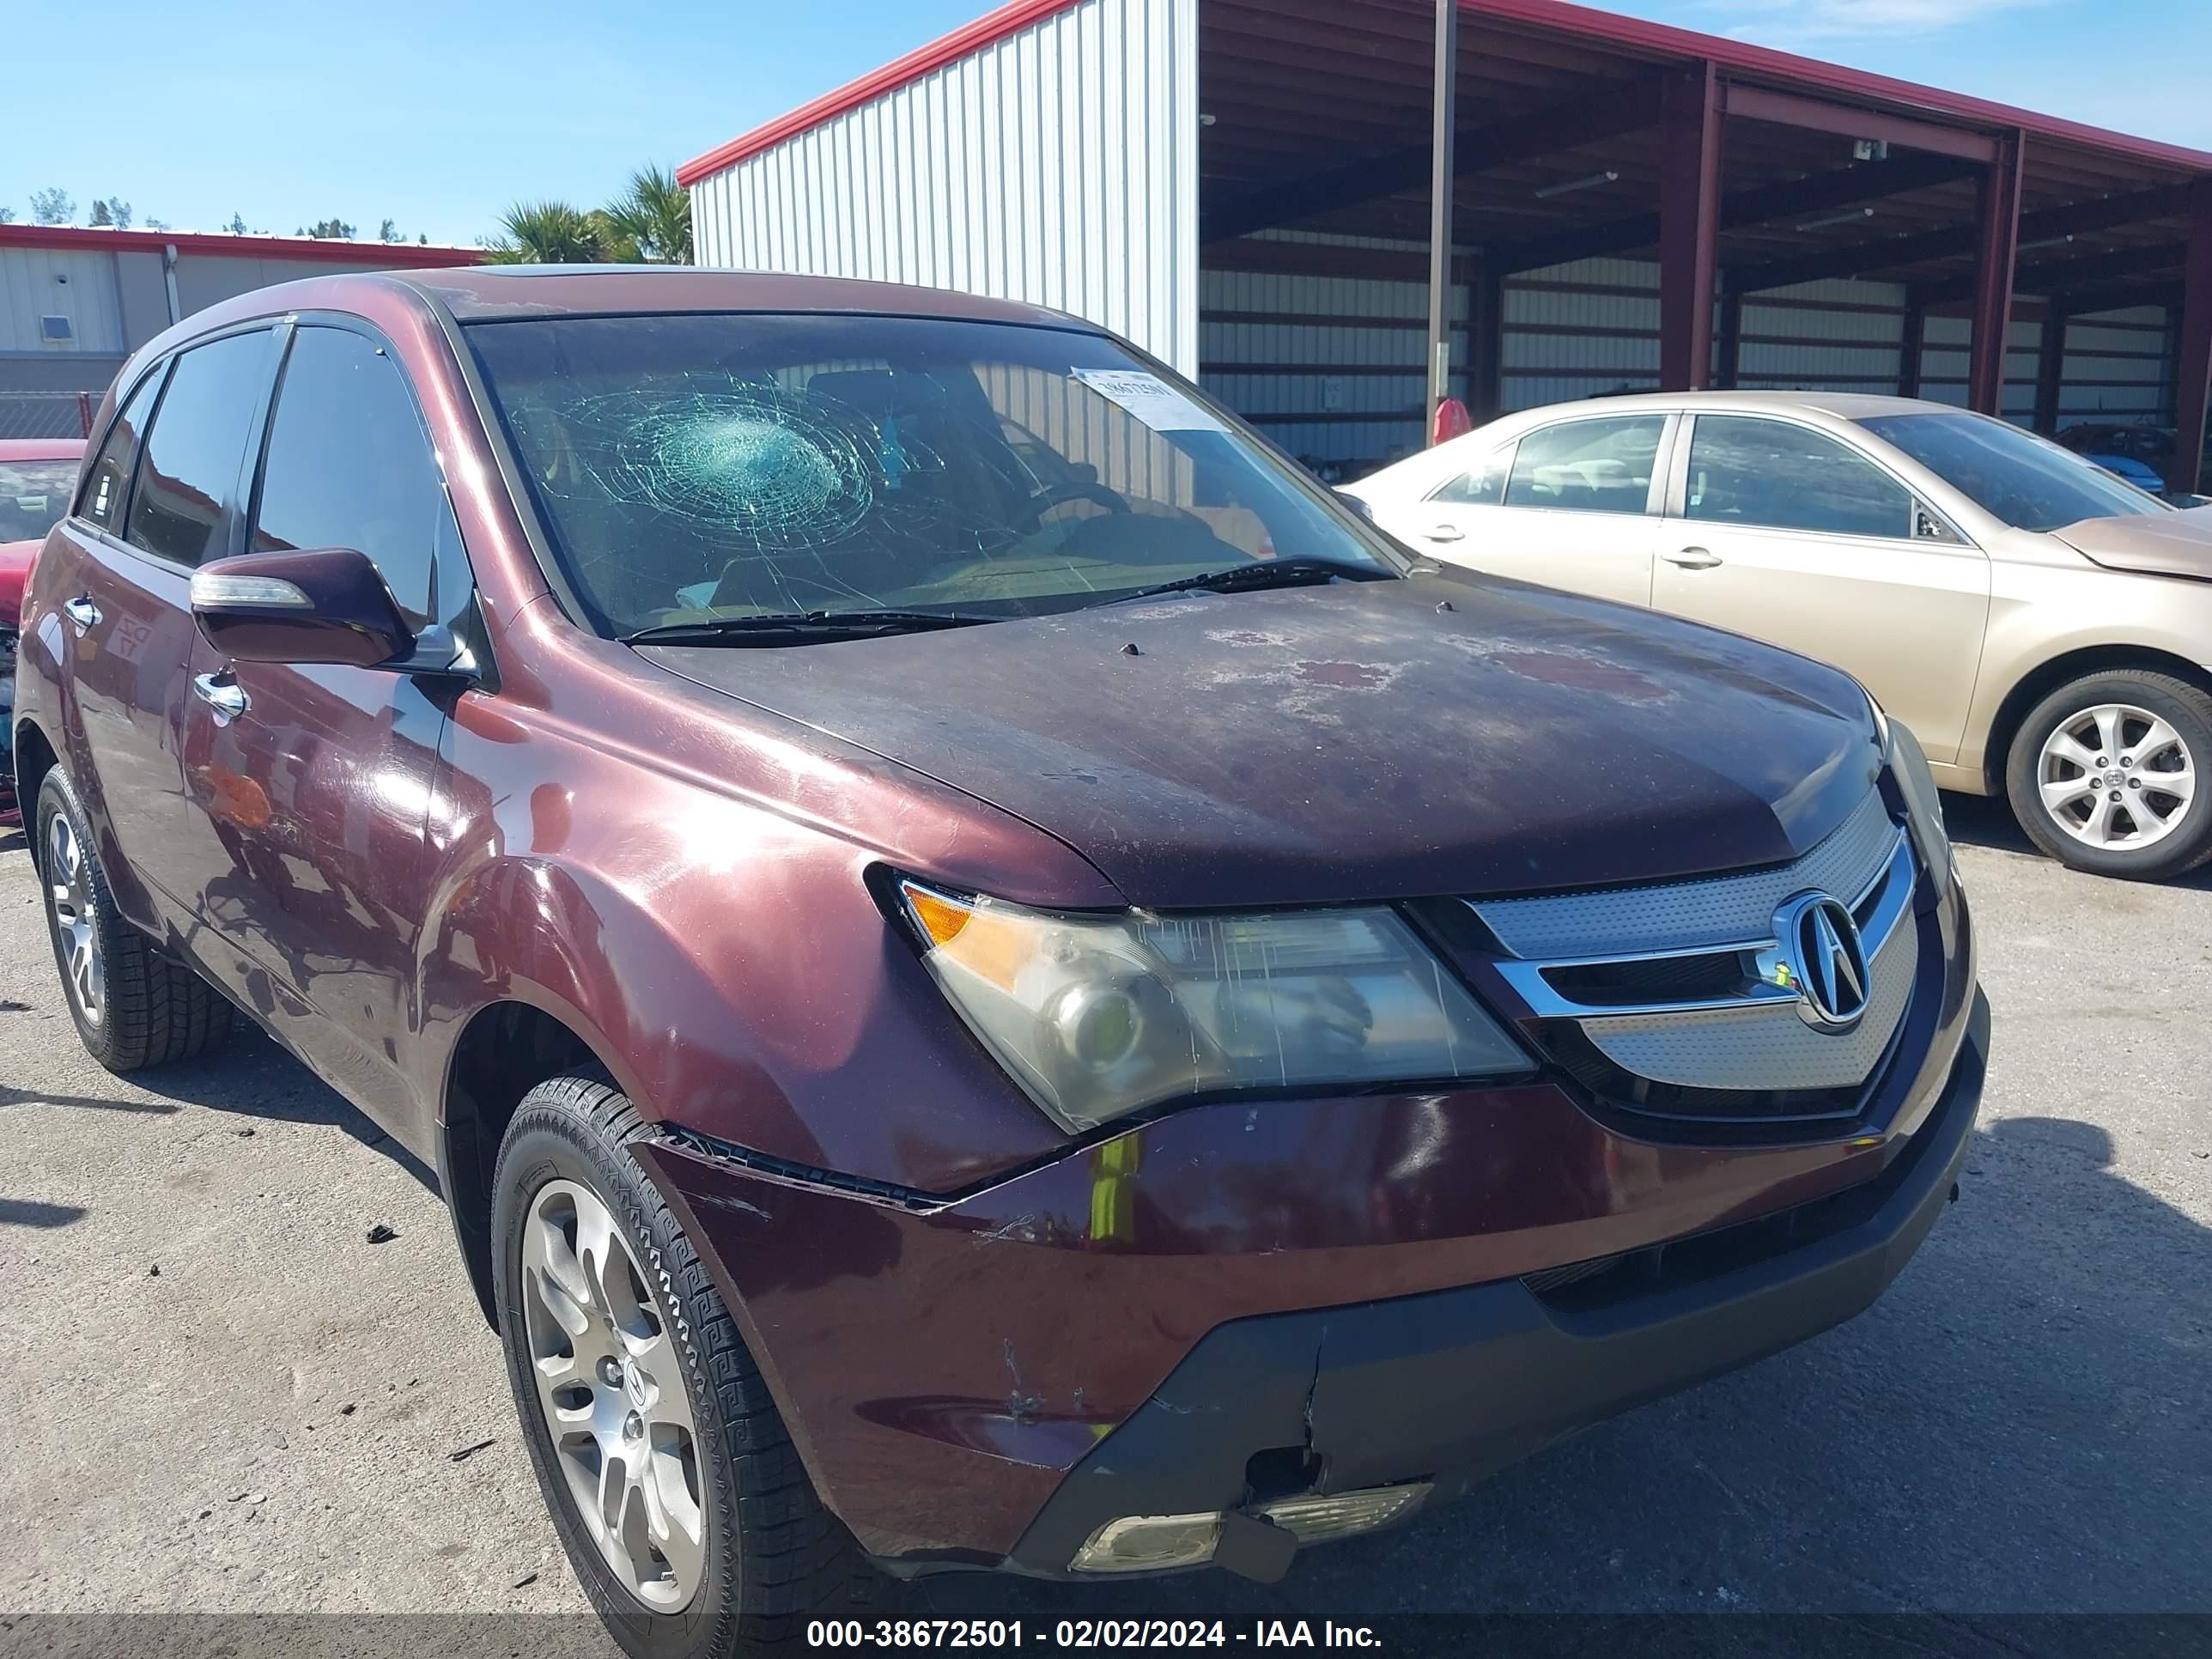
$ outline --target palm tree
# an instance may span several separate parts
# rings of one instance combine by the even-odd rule
[[[587,213],[564,202],[516,203],[501,218],[506,237],[487,246],[490,263],[573,264],[606,262],[611,256],[605,215]]]
[[[657,166],[649,166],[634,173],[625,195],[609,205],[605,213],[612,228],[636,248],[635,256],[651,263],[690,264],[693,258],[690,202],[688,192],[672,174]]]

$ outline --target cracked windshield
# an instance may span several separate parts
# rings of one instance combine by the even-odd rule
[[[479,323],[468,334],[565,574],[596,626],[614,637],[752,617],[922,612],[980,621],[1066,611],[1167,583],[1274,560],[1319,561],[1364,577],[1395,569],[1369,536],[1184,391],[1102,337],[1051,328],[900,318],[694,314]]]

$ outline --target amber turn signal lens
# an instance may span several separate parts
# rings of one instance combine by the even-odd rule
[[[902,883],[901,890],[913,915],[936,946],[941,947],[950,945],[969,924],[974,912],[940,896],[908,883]]]

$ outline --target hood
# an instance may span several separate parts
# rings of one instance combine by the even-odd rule
[[[941,632],[785,648],[646,647],[642,654],[681,675],[876,752],[1021,817],[1084,854],[1133,904],[1199,908],[1518,891],[1659,879],[1793,859],[1820,839],[1862,799],[1879,761],[1865,696],[1844,674],[1754,642],[1661,616],[1456,570],[1406,580],[1171,599]]]
[[[42,544],[36,540],[0,543],[0,625],[14,628],[19,626],[21,604],[32,562]]]
[[[2212,580],[2212,507],[2199,507],[2170,513],[2084,520],[2050,533],[2103,568],[2140,574]]]

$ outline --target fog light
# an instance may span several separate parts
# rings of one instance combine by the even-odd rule
[[[1379,1528],[1407,1515],[1425,1499],[1431,1489],[1430,1483],[1423,1482],[1331,1495],[1310,1495],[1291,1498],[1257,1506],[1255,1512],[1295,1535],[1302,1544],[1328,1540]]]
[[[1073,1571],[1093,1573],[1140,1572],[1201,1565],[1212,1559],[1219,1540],[1222,1521],[1220,1511],[1179,1515],[1121,1517],[1103,1524],[1077,1553],[1070,1565]]]

